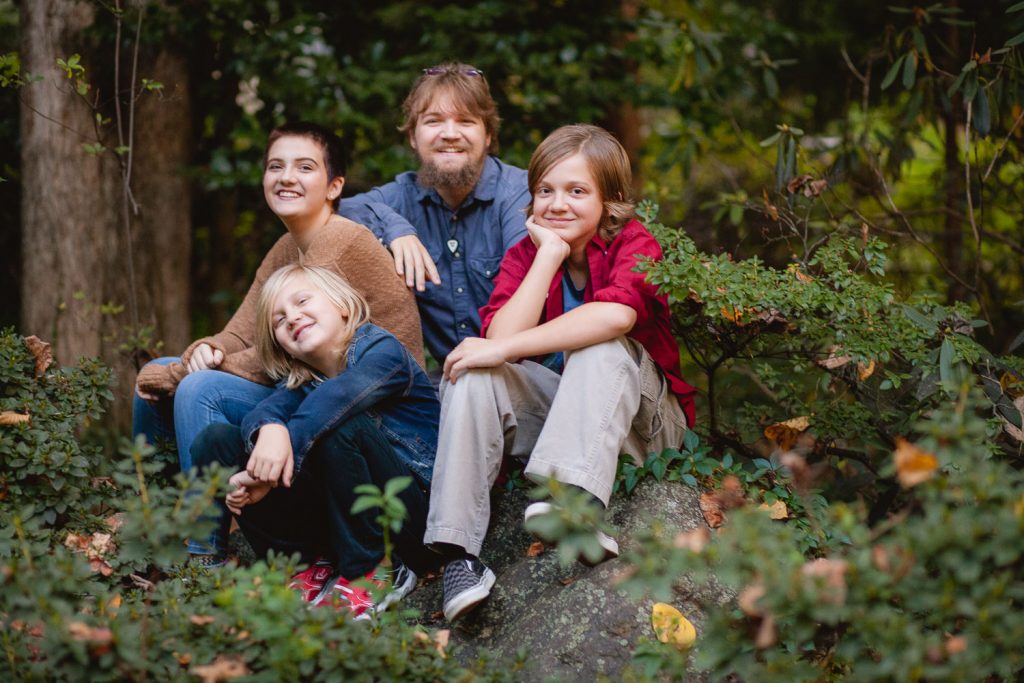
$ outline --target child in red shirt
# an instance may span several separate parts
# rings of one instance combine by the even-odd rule
[[[477,559],[490,518],[489,493],[505,453],[528,461],[525,474],[538,481],[549,477],[584,490],[607,506],[620,452],[630,453],[640,461],[646,453],[680,445],[685,431],[694,419],[693,390],[680,376],[678,346],[671,333],[667,298],[633,269],[641,258],[661,259],[660,245],[636,219],[629,197],[630,166],[624,149],[606,130],[590,125],[562,126],[541,143],[531,160],[527,177],[532,199],[526,224],[529,235],[506,253],[489,303],[481,311],[483,338],[467,338],[449,354],[445,362],[440,434],[425,541],[450,559],[444,575],[444,613],[451,622],[486,599],[495,580],[493,572]],[[605,560],[619,555],[616,540],[598,531]],[[540,501],[527,507],[526,518],[551,512],[552,504]]]

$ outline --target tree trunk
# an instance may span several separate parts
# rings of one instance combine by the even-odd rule
[[[140,337],[136,324],[153,324],[157,336],[164,336],[175,352],[187,342],[187,290],[190,235],[190,195],[182,171],[188,159],[189,123],[187,76],[183,61],[165,54],[140,65],[140,74],[164,83],[164,95],[144,94],[135,113],[136,143],[132,186],[141,211],[124,224],[121,165],[112,150],[90,155],[82,145],[99,141],[94,124],[96,103],[102,103],[102,115],[114,118],[108,107],[115,85],[103,74],[112,74],[113,54],[104,54],[86,42],[86,32],[97,20],[112,21],[112,15],[98,14],[95,3],[72,0],[38,0],[22,5],[22,68],[42,79],[24,87],[21,112],[22,168],[22,312],[23,332],[51,340],[60,363],[71,364],[82,356],[98,356],[116,371],[115,400],[109,413],[111,426],[123,431],[130,421],[130,397],[136,369],[132,354],[118,349]],[[91,88],[85,100],[75,92],[74,85],[56,65],[57,58],[65,59],[78,52]],[[120,92],[126,133],[132,56],[122,55]],[[111,150],[119,145],[114,121],[100,128],[100,139]],[[134,25],[124,27],[129,38]]]

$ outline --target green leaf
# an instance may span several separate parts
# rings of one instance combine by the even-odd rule
[[[412,476],[401,476],[389,480],[385,485],[384,494],[387,497],[393,497],[410,486],[413,480]]]
[[[899,72],[900,67],[905,59],[906,55],[902,55],[895,60],[883,79],[881,85],[881,90],[886,90],[895,80]]]
[[[760,141],[759,145],[763,147],[767,147],[772,145],[776,143],[780,137],[781,133],[778,132]]]
[[[1007,349],[1007,354],[1012,353],[1024,343],[1024,331],[1023,331],[1012,341]]]
[[[949,338],[944,338],[940,351],[939,376],[941,381],[946,384],[950,384],[954,381],[953,370],[953,363],[955,355],[955,350]]]
[[[1018,2],[1007,9],[1005,13],[1011,13],[1021,11],[1024,7],[1024,2]]]
[[[367,496],[363,496],[356,499],[351,509],[351,514],[357,514],[373,508],[379,507],[377,499]]]
[[[930,333],[935,332],[937,325],[937,321],[933,320],[910,305],[904,304],[901,307],[906,317],[912,322],[923,330]]]
[[[988,137],[991,129],[991,116],[988,98],[984,88],[979,88],[973,104],[974,114],[974,126],[980,136],[984,137]]]
[[[909,90],[912,89],[916,80],[916,73],[918,61],[915,53],[908,53],[906,58],[904,61],[904,66],[902,74],[902,83],[905,89]]]
[[[1024,43],[1024,33],[1020,33],[1015,36],[1007,40],[1004,44],[1005,47],[1013,47],[1019,44]]]
[[[699,446],[699,436],[692,430],[687,430],[684,434],[683,444],[686,451],[691,451],[691,452]]]

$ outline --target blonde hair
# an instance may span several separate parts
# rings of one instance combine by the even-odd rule
[[[528,169],[528,186],[531,196],[535,194],[542,180],[555,165],[576,154],[581,154],[596,182],[604,207],[598,229],[599,234],[606,242],[614,239],[628,221],[635,217],[635,205],[631,198],[631,171],[629,159],[622,145],[606,130],[590,124],[573,124],[558,128],[542,141],[532,155]],[[532,197],[527,213],[533,214],[533,202]]]
[[[496,103],[492,97],[483,72],[468,64],[449,62],[428,68],[418,77],[402,105],[404,120],[399,130],[407,135],[412,135],[420,118],[438,95],[448,95],[457,110],[479,118],[483,121],[486,133],[490,138],[489,152],[495,155],[498,151],[498,131],[500,124]]]
[[[255,345],[260,362],[268,375],[276,381],[286,379],[286,387],[291,390],[319,376],[313,368],[289,355],[278,343],[274,333],[273,309],[275,301],[283,289],[296,275],[304,274],[312,287],[321,293],[340,310],[348,314],[341,341],[341,368],[345,367],[345,354],[357,328],[370,320],[369,306],[365,298],[339,275],[323,267],[298,264],[291,264],[282,267],[273,273],[262,287],[257,305],[255,339]]]

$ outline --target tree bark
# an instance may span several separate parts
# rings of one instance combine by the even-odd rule
[[[124,224],[121,165],[112,151],[90,154],[82,145],[98,142],[94,119],[98,107],[113,120],[110,102],[116,86],[110,79],[114,54],[103,54],[84,37],[95,21],[113,20],[93,3],[74,0],[34,0],[21,8],[23,70],[42,78],[22,88],[21,118],[22,166],[22,331],[52,341],[58,360],[68,365],[83,356],[98,356],[115,371],[114,402],[109,413],[110,426],[123,431],[130,422],[132,388],[136,369],[133,355],[119,349],[139,335],[134,323],[153,325],[157,336],[166,338],[171,349],[178,352],[188,339],[188,266],[190,243],[190,192],[183,172],[190,143],[187,72],[183,60],[165,53],[140,65],[138,74],[164,83],[164,95],[144,94],[136,109],[133,190],[141,209]],[[75,92],[74,85],[56,65],[57,58],[65,58],[79,52],[91,88],[85,100]],[[132,57],[122,53],[119,87],[126,133]],[[114,121],[100,128],[100,140],[110,151],[119,145]],[[126,36],[131,36],[134,25],[124,27]]]

